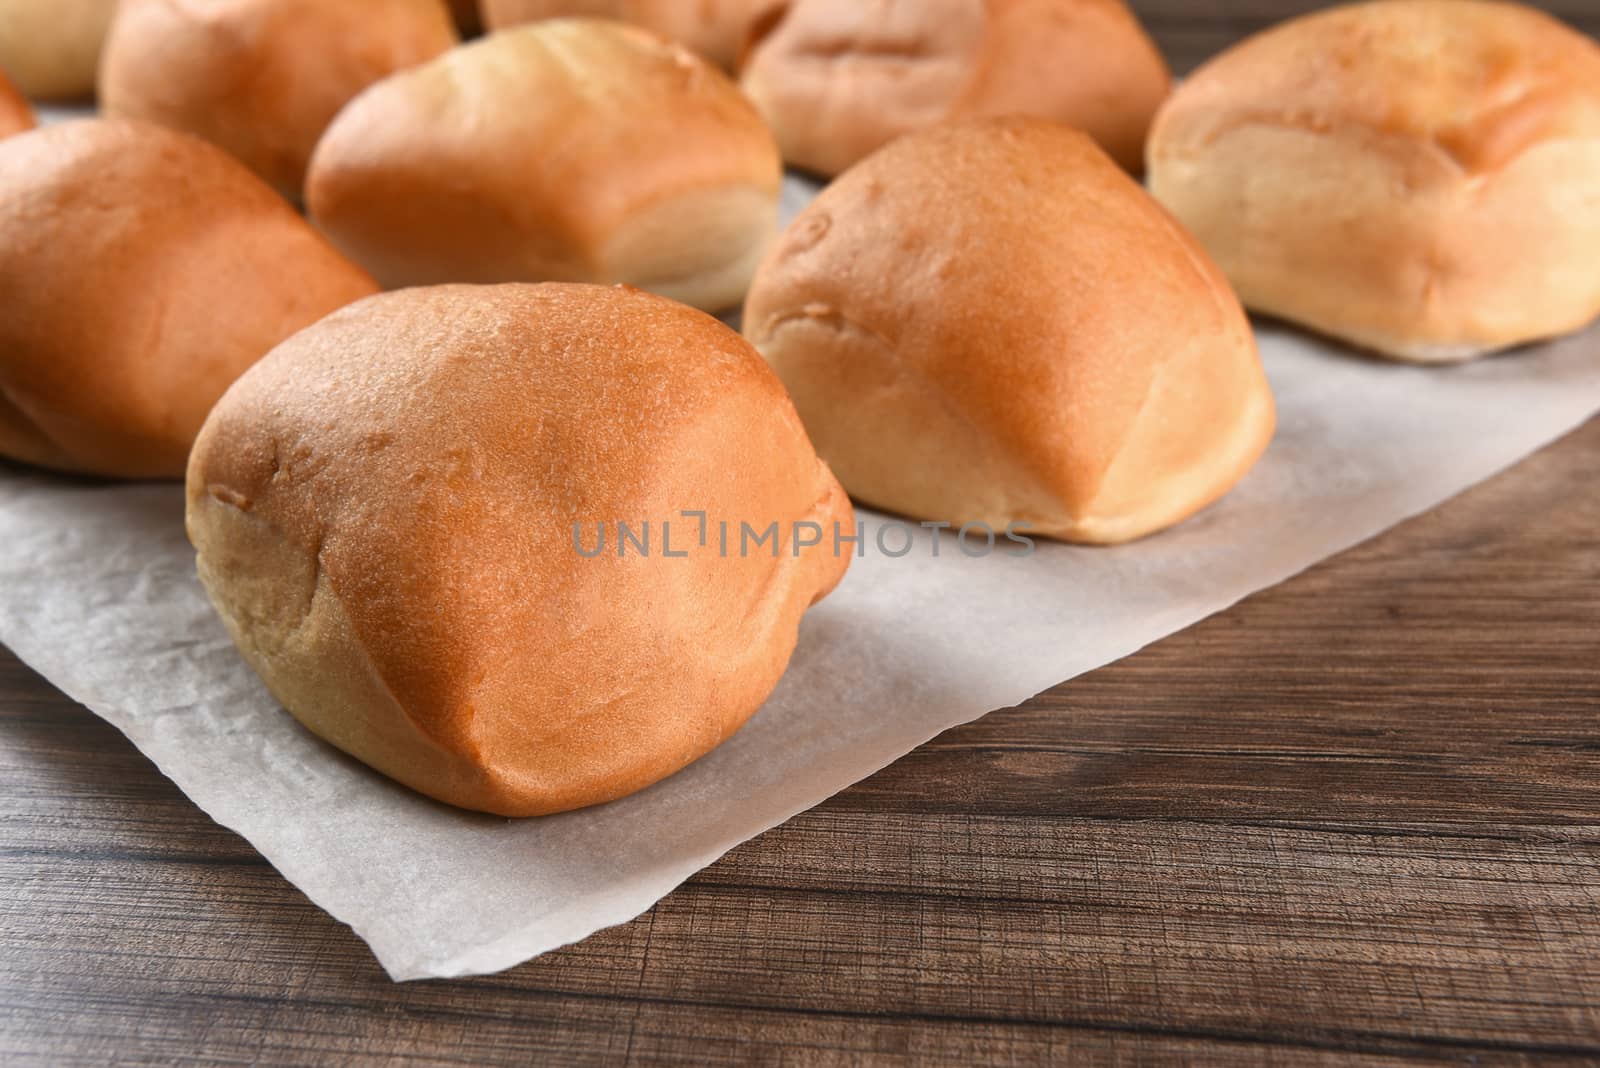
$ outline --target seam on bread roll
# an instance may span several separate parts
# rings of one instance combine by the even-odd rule
[[[894,343],[835,308],[804,307],[774,312],[752,337],[752,342],[764,356],[780,342],[785,331],[801,325],[814,326],[839,334],[851,334],[864,339],[879,358],[879,365],[891,381],[879,388],[884,392],[911,391],[942,414],[952,426],[961,428],[972,444],[972,456],[980,458],[986,471],[987,500],[968,519],[989,522],[992,527],[1003,528],[1007,521],[1044,522],[1050,492],[1027,460],[995,442],[958,403],[905,360]],[[856,493],[866,503],[894,511],[896,504],[890,497],[866,491]]]

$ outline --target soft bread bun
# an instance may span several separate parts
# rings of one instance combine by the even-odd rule
[[[1600,311],[1600,47],[1551,17],[1519,5],[1461,0],[1389,0],[1338,8],[1286,23],[1225,52],[1186,81],[1159,116],[1150,143],[1150,189],[1193,231],[1225,270],[1247,305],[1398,359],[1422,362],[1452,361],[1579,329]]]
[[[117,0],[0,0],[0,69],[4,69],[28,97],[55,100],[88,97],[94,90],[101,47],[117,5]]]
[[[203,137],[229,151],[291,200],[300,200],[308,161],[318,140],[339,110],[363,89],[391,73],[427,61],[456,45],[458,37],[444,0],[125,0],[105,49],[100,95],[106,114],[151,120]]]
[[[1090,543],[1125,542],[1176,523],[1224,495],[1260,457],[1274,431],[1274,404],[1245,314],[1219,271],[1185,232],[1084,134],[1047,121],[1015,117],[939,127],[903,138],[856,166],[822,192],[779,240],[756,276],[745,313],[745,332],[786,383],[820,453],[856,499],[920,519],[1003,529],[1014,522],[1045,536]]]
[[[483,0],[484,20],[490,29],[501,29],[522,23],[557,17],[587,16],[623,20],[648,28],[680,43],[726,69],[734,68],[755,25],[764,14],[783,5],[783,0],[562,0]]]
[[[0,142],[0,391],[0,456],[62,470],[125,478],[182,478],[190,445],[212,405],[238,375],[289,334],[377,288],[369,276],[341,257],[280,198],[235,160],[205,142],[154,125],[118,120],[80,120],[19,135]]]
[[[355,100],[333,124],[314,156],[306,194],[310,211],[333,240],[390,287],[457,282],[556,281],[632,284],[714,312],[737,304],[776,229],[782,165],[769,130],[731,82],[703,60],[645,30],[604,20],[550,20],[500,32],[374,86]]]
[[[802,612],[836,585],[850,562],[832,534],[854,528],[848,499],[814,451],[779,381],[734,331],[687,307],[628,288],[514,285],[415,289],[367,299],[289,340],[244,376],[216,407],[196,446],[188,480],[188,526],[203,581],[245,658],[295,717],[329,742],[418,791],[459,806],[513,817],[551,813],[620,798],[674,773],[729,738],[765,700],[788,664]],[[741,550],[742,525],[774,536],[763,546]],[[621,524],[649,539],[649,556],[619,539]]]
[[[0,73],[0,138],[32,128],[36,123],[29,104],[1,70]]]
[[[1086,130],[1121,166],[1136,172],[1142,165],[1145,133],[1171,81],[1163,58],[1122,0],[794,0],[753,49],[742,74],[742,86],[773,126],[787,162],[820,174],[834,176],[899,135],[949,120],[1019,113],[1052,118]]]

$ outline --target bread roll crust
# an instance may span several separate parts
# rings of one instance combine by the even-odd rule
[[[33,128],[35,121],[32,111],[27,101],[6,76],[3,70],[0,70],[0,139]]]
[[[181,478],[192,441],[213,403],[239,374],[289,334],[376,288],[371,278],[340,256],[279,197],[230,157],[206,143],[158,126],[121,120],[78,120],[0,141],[0,287],[7,308],[0,320],[0,455],[32,464],[111,477]]]
[[[896,137],[940,122],[1021,113],[1055,119],[1086,130],[1124,168],[1137,172],[1142,166],[1145,133],[1172,80],[1164,60],[1123,0],[892,0],[870,4],[852,0],[795,0],[751,51],[740,81],[773,126],[789,163],[825,175],[835,175]]]
[[[655,0],[484,0],[483,9],[485,23],[492,31],[538,20],[562,17],[591,17],[617,19],[639,25],[676,41],[727,70],[735,69],[752,29],[763,15],[783,5],[784,0]]]
[[[107,114],[158,122],[204,138],[226,149],[291,200],[300,201],[309,158],[320,136],[343,106],[373,82],[444,53],[459,41],[444,0],[151,0],[125,0],[107,43],[101,77],[102,106]]]
[[[705,315],[635,290],[563,285],[414,289],[365,300],[291,339],[244,377],[220,403],[197,443],[188,479],[189,525],[203,579],[246,658],[295,716],[319,735],[414,789],[459,806],[511,816],[544,814],[615,799],[671,774],[725,740],[764,701],[789,661],[802,611],[838,583],[850,559],[826,546],[794,553],[787,533],[781,553],[718,554],[718,521],[791,524],[851,525],[848,499],[813,450],[776,377],[735,333]],[[653,555],[617,555],[616,523],[648,523]],[[598,523],[610,527],[605,553],[585,560],[574,546],[574,524],[593,551]],[[681,509],[705,510],[710,526],[704,542]],[[674,559],[661,556],[661,521],[672,521]]]
[[[1274,406],[1245,315],[1218,270],[1185,232],[1083,134],[1042,120],[1014,118],[945,126],[903,138],[866,160],[824,190],[780,239],[757,275],[746,310],[745,331],[789,388],[821,454],[857,500],[930,521],[1026,525],[1032,532],[1073,541],[1109,543],[1131,540],[1182,520],[1227,492],[1261,455],[1274,429]]]
[[[556,281],[632,284],[714,312],[737,304],[777,225],[781,162],[769,131],[733,84],[708,64],[647,31],[613,21],[550,20],[497,33],[371,88],[340,115],[316,151],[308,184],[309,209],[333,240],[391,287],[457,282]]]
[[[87,97],[94,92],[102,45],[116,9],[117,0],[0,0],[0,66],[28,97],[45,100],[67,100]]]
[[[1417,362],[1454,361],[1580,328],[1600,313],[1600,275],[1591,252],[1600,240],[1600,47],[1553,18],[1520,5],[1476,0],[1383,0],[1304,16],[1248,40],[1197,71],[1166,104],[1153,129],[1149,152],[1151,190],[1195,232],[1227,272],[1247,305],[1399,359]]]

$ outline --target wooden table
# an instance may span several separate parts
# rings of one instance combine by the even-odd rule
[[[462,982],[391,985],[353,934],[310,905],[241,840],[212,824],[118,734],[0,651],[0,1063],[336,1062],[359,1059],[449,1064],[1023,1064],[1046,1060],[1362,1063],[1600,1061],[1600,424],[1600,420],[1475,492],[1135,657],[945,736],[838,798],[737,850],[638,920],[500,976]],[[1296,3],[1153,0],[1141,5],[1179,69]],[[1600,24],[1600,3],[1550,4],[1575,21]]]

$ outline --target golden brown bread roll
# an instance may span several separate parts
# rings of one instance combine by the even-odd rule
[[[732,83],[704,61],[642,29],[602,20],[550,20],[491,35],[369,89],[342,113],[317,148],[307,186],[307,206],[330,237],[389,287],[456,282],[559,281],[632,284],[713,311],[736,305],[777,225],[781,163],[770,133]]]
[[[1150,188],[1199,238],[1228,274],[1246,304],[1395,358],[1423,362],[1451,361],[1578,329],[1600,313],[1600,47],[1554,19],[1520,5],[1463,0],[1392,0],[1339,8],[1293,21],[1248,40],[1201,68],[1174,96],[1156,122],[1150,145]]]
[[[1151,118],[1171,85],[1164,59],[1121,0],[796,0],[749,54],[741,84],[773,126],[787,162],[824,175],[835,175],[899,135],[944,121],[1017,113],[1056,119],[1088,131],[1119,164],[1136,172],[1142,165],[1144,140]]]
[[[854,529],[848,498],[814,452],[779,381],[734,331],[687,307],[628,288],[516,285],[414,289],[375,297],[336,314],[283,344],[228,391],[200,435],[188,476],[188,524],[203,580],[245,657],[294,716],[328,741],[416,790],[457,805],[514,817],[550,813],[616,799],[672,774],[730,737],[764,701],[789,662],[802,612],[839,582],[850,560],[831,534]],[[740,544],[743,526],[773,536],[758,548]],[[621,523],[648,542],[650,555],[619,539]]]
[[[0,456],[63,470],[126,478],[181,478],[190,445],[211,406],[241,372],[289,334],[376,288],[371,278],[340,256],[280,198],[235,160],[207,143],[157,126],[120,120],[78,120],[0,141],[0,287],[6,311],[0,319]]]
[[[150,120],[206,138],[229,151],[290,199],[300,201],[308,161],[318,140],[339,110],[363,89],[393,72],[427,61],[456,45],[458,38],[444,0],[158,0],[125,0],[107,43],[101,77],[101,100],[106,114]]]
[[[3,71],[0,71],[0,138],[32,128],[35,124],[33,113],[27,101],[5,75]]]
[[[1123,542],[1176,523],[1225,494],[1261,455],[1275,427],[1274,405],[1245,314],[1223,277],[1188,234],[1082,133],[1042,120],[1015,117],[939,127],[903,138],[856,166],[822,192],[781,237],[757,274],[745,312],[745,332],[786,383],[820,453],[856,499],[924,520],[987,524],[997,532],[1016,522],[1041,535],[1092,543]]]
[[[581,16],[623,20],[648,28],[680,43],[726,69],[734,68],[750,33],[762,15],[781,6],[784,0],[603,0],[484,0],[483,11],[486,25],[493,30],[542,19]]]
[[[101,47],[116,8],[117,0],[0,0],[0,69],[5,69],[25,94],[37,99],[58,100],[86,97],[94,91]]]

